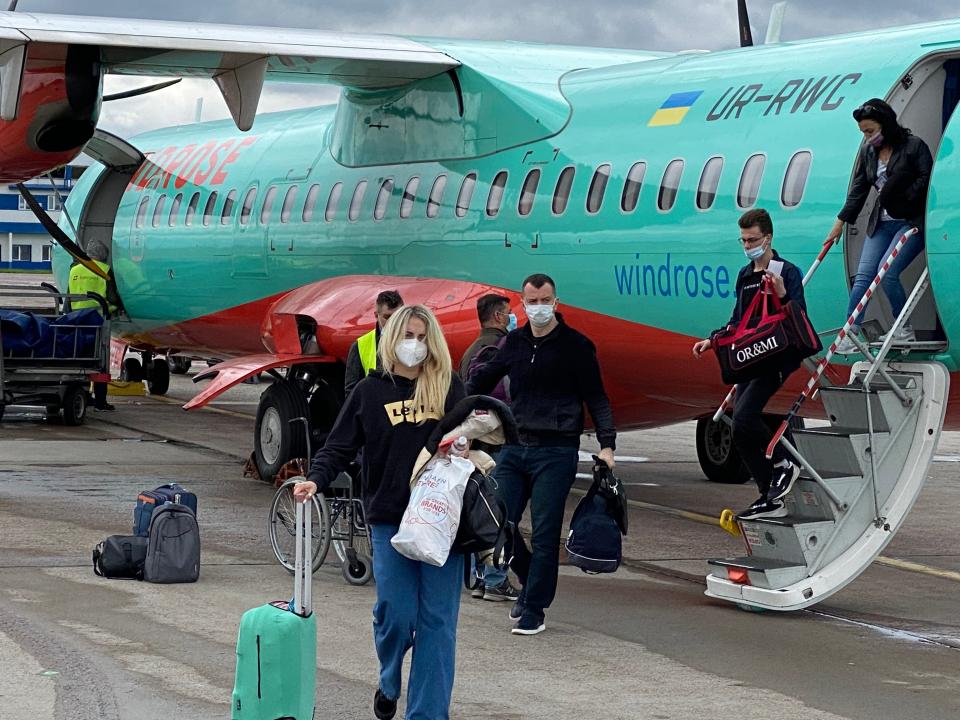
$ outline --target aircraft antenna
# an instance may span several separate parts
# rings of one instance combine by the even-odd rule
[[[8,8],[8,12],[15,12],[17,7],[18,1],[19,0],[11,0],[11,1]]]
[[[746,2],[746,0],[738,0],[738,15],[739,25],[740,43],[741,47],[754,46]]]

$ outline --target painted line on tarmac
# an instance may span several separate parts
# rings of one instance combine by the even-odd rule
[[[220,414],[247,419],[254,418],[250,413],[241,413],[236,411],[213,407],[206,405],[199,409]],[[173,399],[162,396],[151,396],[150,399],[174,405],[182,406],[185,401]]]
[[[878,564],[909,572],[913,572],[956,582],[960,582],[960,572],[946,570],[919,563],[883,556],[879,556],[873,561]],[[648,502],[635,500],[627,498],[628,505],[679,518],[714,526],[720,526],[719,518],[695,512]],[[578,488],[574,488],[570,491],[580,496],[586,495],[586,491]],[[578,474],[579,477],[585,474]]]
[[[629,456],[615,455],[615,461],[618,463],[644,463],[649,462],[649,458],[642,456]],[[593,454],[579,450],[579,462],[585,463],[588,462],[592,462]]]

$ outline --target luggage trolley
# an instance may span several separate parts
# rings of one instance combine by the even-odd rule
[[[340,563],[343,577],[350,585],[364,585],[372,578],[372,545],[360,494],[359,467],[355,462],[347,472],[341,472],[324,494],[312,497],[317,520],[312,529],[314,571],[322,566],[332,545]],[[268,529],[271,545],[278,562],[291,572],[295,569],[295,528],[296,504],[293,495],[293,487],[303,477],[296,477],[286,482],[277,490],[270,508]],[[291,422],[306,422],[305,418],[295,418]],[[310,443],[308,435],[308,457]]]
[[[44,407],[49,418],[61,414],[64,424],[74,426],[83,423],[89,403],[89,387],[92,376],[109,373],[110,326],[106,299],[92,292],[82,296],[61,293],[49,283],[42,283],[36,288],[26,288],[20,285],[0,285],[0,374],[0,418],[7,405],[23,405]],[[101,305],[101,311],[66,313],[69,301],[94,299]],[[38,299],[51,303],[36,303]]]

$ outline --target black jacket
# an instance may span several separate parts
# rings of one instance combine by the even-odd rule
[[[876,228],[881,208],[886,209],[891,217],[906,220],[918,228],[923,228],[927,193],[933,162],[931,151],[923,140],[913,135],[908,135],[906,141],[893,149],[887,168],[887,181],[875,199],[870,211],[867,234],[872,235]],[[878,157],[877,150],[865,142],[860,148],[855,176],[846,201],[837,218],[846,223],[855,223],[877,179]]]
[[[751,261],[739,271],[735,286],[736,302],[731,316],[728,325],[737,325],[759,289],[764,276],[764,272],[754,270],[753,262]],[[790,262],[785,260],[774,250],[772,259],[783,262],[782,274],[786,295],[781,302],[794,301],[806,312],[802,273],[797,266]]]
[[[358,383],[344,405],[323,447],[313,458],[307,476],[321,491],[329,486],[341,471],[346,469],[362,447],[362,496],[367,522],[398,526],[409,499],[411,473],[418,455],[427,443],[440,418],[435,416],[418,425],[409,410],[409,403],[414,391],[414,382],[399,376],[391,377],[380,371],[373,371]],[[453,373],[443,412],[450,410],[465,395],[462,381]]]
[[[531,445],[577,446],[584,427],[583,404],[588,405],[600,447],[615,449],[616,433],[609,401],[604,390],[594,344],[585,336],[567,325],[558,313],[559,325],[545,337],[535,339],[528,323],[510,333],[496,357],[477,371],[468,383],[468,393],[473,394],[488,394],[504,375],[509,375],[511,392],[511,409],[518,425],[521,443]]]
[[[344,380],[344,392],[345,396],[349,395],[356,386],[365,376],[364,369],[361,361],[359,349],[359,340],[355,340],[352,344],[349,349],[346,361]],[[381,330],[378,325],[375,329],[376,331],[376,344],[379,345],[381,334]],[[378,352],[376,362],[376,369],[380,371],[381,367],[380,357]]]

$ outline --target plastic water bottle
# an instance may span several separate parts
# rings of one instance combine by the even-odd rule
[[[468,439],[462,435],[456,439],[451,447],[450,455],[461,456],[462,458],[468,447]]]

